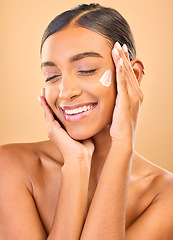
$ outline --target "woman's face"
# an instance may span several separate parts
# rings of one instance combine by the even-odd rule
[[[90,30],[80,27],[70,26],[54,34],[47,38],[43,46],[42,53],[42,68],[46,79],[51,79],[46,82],[45,90],[46,94],[46,100],[57,117],[62,123],[71,137],[78,140],[86,139],[92,137],[104,128],[111,123],[112,116],[115,103],[116,94],[115,71],[115,67],[111,55],[111,49],[106,39],[102,36]]]

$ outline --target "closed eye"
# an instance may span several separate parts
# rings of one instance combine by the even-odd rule
[[[89,75],[95,73],[97,69],[93,69],[89,70],[81,70],[77,72],[80,73],[84,75]]]
[[[90,70],[81,70],[77,72],[80,73],[83,75],[90,75],[95,73],[97,69],[92,69]],[[55,75],[51,77],[45,79],[45,82],[47,82],[57,77],[60,77],[60,75]]]
[[[59,75],[55,75],[51,77],[45,79],[45,82],[47,82],[55,78],[61,76]]]

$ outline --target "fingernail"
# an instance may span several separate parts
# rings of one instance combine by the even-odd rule
[[[126,53],[128,53],[128,49],[126,44],[125,45],[124,43],[123,48]]]
[[[119,56],[119,54],[118,50],[114,47],[114,50],[115,54]]]
[[[123,66],[123,60],[124,59],[120,58],[120,65]]]
[[[118,50],[121,50],[122,49],[120,44],[121,43],[117,42],[115,44]]]

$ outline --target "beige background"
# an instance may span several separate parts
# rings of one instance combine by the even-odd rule
[[[1,27],[0,42],[0,125],[0,144],[4,144],[14,142],[30,142],[43,140],[47,138],[46,128],[42,111],[37,99],[37,97],[40,93],[40,88],[44,86],[44,78],[40,69],[40,58],[39,53],[40,43],[43,32],[47,25],[57,14],[82,2],[78,0],[65,0],[61,1],[55,0],[14,0],[1,0],[0,5],[0,23]],[[173,67],[173,63],[172,59],[173,53],[173,0],[135,0],[131,1],[119,0],[100,0],[99,3],[103,5],[115,8],[125,17],[131,26],[136,41],[137,51],[137,57],[143,60],[146,70],[146,75],[142,84],[145,97],[140,116],[139,121],[136,138],[136,150],[151,161],[165,168],[170,171],[173,171],[173,97],[172,93],[173,89],[173,79],[172,75]],[[91,1],[85,1],[86,4]]]

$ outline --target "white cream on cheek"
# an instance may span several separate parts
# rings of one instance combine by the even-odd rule
[[[105,71],[105,72],[99,80],[102,84],[104,86],[109,87],[111,85],[112,75],[112,71],[109,69]]]

